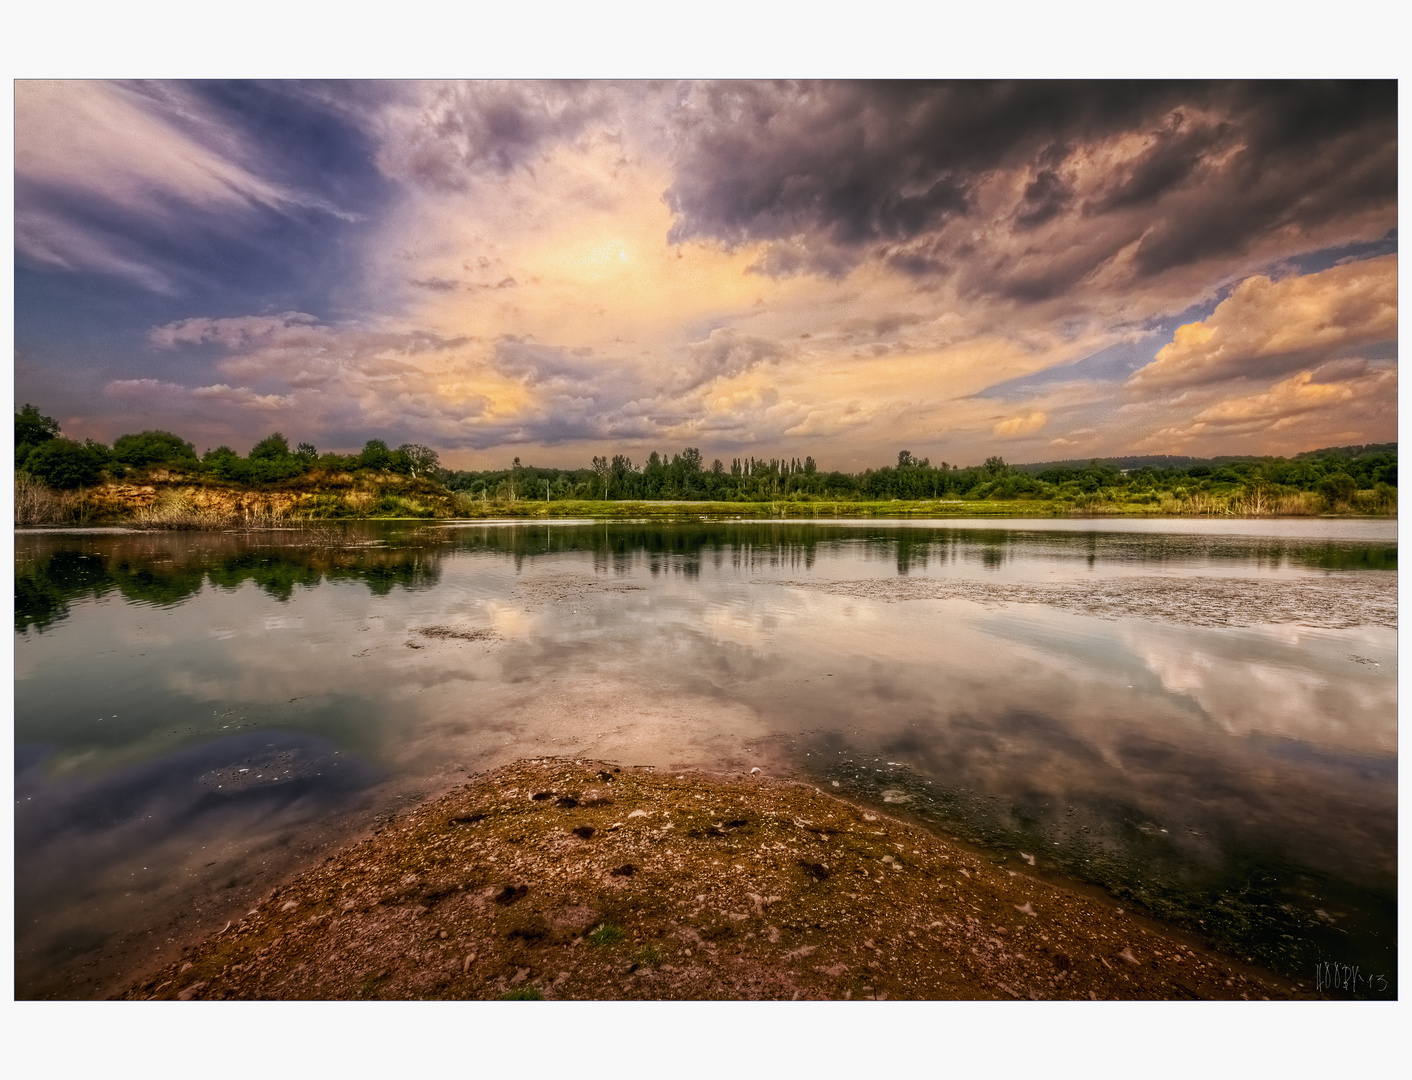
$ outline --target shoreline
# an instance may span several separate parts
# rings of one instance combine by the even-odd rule
[[[118,998],[259,1000],[446,999],[709,1000],[1247,999],[1316,998],[1312,988],[1238,961],[1077,884],[1003,868],[978,851],[921,826],[846,801],[802,781],[756,773],[711,774],[566,758],[536,758],[506,764],[415,806],[283,881],[245,915],[187,945],[179,959],[122,981]]]

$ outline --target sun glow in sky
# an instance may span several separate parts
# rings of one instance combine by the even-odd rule
[[[898,450],[966,465],[997,453],[1014,462],[1133,453],[1283,453],[1396,438],[1396,83],[717,83],[599,82],[143,83],[22,81],[16,85],[16,398],[59,418],[67,435],[104,439],[151,427],[177,431],[202,450],[226,442],[242,452],[274,429],[324,450],[354,450],[369,438],[428,443],[452,466],[585,465],[594,454],[700,449],[705,457],[812,455],[827,469],[893,462]]]

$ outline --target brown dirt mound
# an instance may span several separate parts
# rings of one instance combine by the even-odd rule
[[[274,892],[261,906],[118,996],[129,999],[495,999],[509,996],[551,999],[1111,999],[1270,998],[1314,995],[1203,949],[1184,944],[1098,899],[1001,868],[922,829],[840,801],[806,785],[773,779],[668,774],[598,762],[551,759],[511,764],[416,809]]]

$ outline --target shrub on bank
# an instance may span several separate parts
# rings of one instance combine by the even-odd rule
[[[86,445],[67,438],[55,438],[42,443],[30,452],[24,463],[24,470],[51,488],[62,490],[90,487],[100,482],[104,468],[108,463],[108,457],[101,447],[90,444]]]

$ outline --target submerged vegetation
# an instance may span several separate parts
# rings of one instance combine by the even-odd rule
[[[653,451],[642,465],[621,454],[593,458],[590,468],[557,470],[513,463],[507,470],[443,470],[435,451],[423,445],[369,440],[358,454],[322,453],[306,441],[293,448],[279,431],[256,443],[244,458],[226,445],[197,454],[193,444],[166,430],[122,435],[111,446],[62,438],[58,423],[28,403],[15,416],[15,520],[17,525],[117,523],[153,528],[268,527],[297,521],[378,518],[599,517],[680,516],[684,502],[693,514],[757,517],[898,516],[1025,516],[1122,514],[1262,517],[1331,514],[1395,514],[1397,459],[1395,443],[1322,449],[1290,457],[1135,458],[1011,465],[998,457],[965,468],[900,452],[896,464],[854,473],[821,471],[813,458],[705,460],[696,447],[670,457]]]

